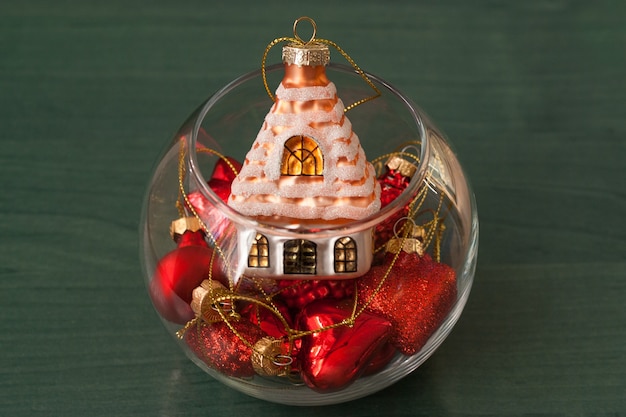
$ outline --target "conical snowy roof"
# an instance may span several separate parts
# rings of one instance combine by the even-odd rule
[[[267,115],[264,123],[244,161],[242,169],[233,183],[228,204],[239,212],[249,216],[282,217],[312,220],[357,220],[377,212],[380,208],[380,186],[376,180],[374,168],[367,160],[358,138],[344,112],[344,105],[337,95],[336,86],[326,78],[323,66],[314,67],[286,65],[286,75],[276,92],[276,101]]]

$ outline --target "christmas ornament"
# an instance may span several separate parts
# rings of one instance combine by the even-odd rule
[[[395,348],[392,344],[388,342],[381,347],[378,352],[373,355],[370,359],[368,363],[363,372],[363,376],[373,375],[377,373],[386,367],[391,360],[393,359],[397,352]]]
[[[384,265],[373,267],[358,283],[358,298],[366,303],[367,310],[386,318],[393,324],[392,343],[404,355],[412,355],[419,351],[449,313],[457,297],[455,271],[445,264],[434,262],[428,254],[421,255],[422,242],[415,238],[399,238],[389,242],[391,252],[387,252]]]
[[[378,180],[381,186],[381,207],[385,207],[400,196],[408,186],[417,169],[415,164],[400,156],[394,155],[387,160],[385,172],[378,177]]]
[[[387,161],[385,165],[385,170],[378,178],[381,188],[381,206],[385,207],[395,200],[405,191],[417,169],[414,163],[398,155],[393,155]],[[375,229],[375,247],[380,248],[394,236],[394,229],[397,223],[400,219],[408,217],[410,210],[409,203],[401,208],[397,213],[386,220],[377,225]],[[412,155],[407,153],[404,155]]]
[[[305,383],[314,390],[321,392],[343,388],[355,380],[370,365],[371,360],[386,343],[391,331],[391,324],[386,320],[368,312],[363,312],[347,325],[335,326],[351,318],[352,306],[348,303],[331,300],[319,300],[308,305],[297,318],[298,328],[311,333],[303,338],[301,351],[302,371]],[[324,331],[318,330],[328,327],[333,327]]]
[[[202,360],[208,366],[225,375],[233,377],[252,377],[255,373],[251,360],[253,352],[252,346],[267,335],[258,327],[247,321],[233,321],[228,324],[221,322],[210,323],[200,322],[185,332],[184,337],[186,343],[198,358]]]
[[[196,191],[191,193],[187,196],[188,208],[193,210],[199,217],[205,219],[207,224],[211,225],[211,239],[216,240],[222,238],[230,224],[227,218],[220,211],[215,209],[211,202],[200,192]],[[231,192],[231,184],[237,173],[241,168],[241,163],[230,157],[221,156],[218,160],[216,164],[211,177],[207,184],[216,195],[226,203]]]
[[[254,345],[251,360],[253,368],[258,375],[267,376],[285,376],[289,375],[293,361],[292,353],[288,343],[281,340],[270,337],[264,337]]]
[[[275,100],[232,186],[228,204],[238,212],[264,222],[297,225],[302,228],[315,227],[328,222],[340,225],[366,218],[380,210],[380,186],[376,180],[373,165],[368,161],[349,120],[344,113],[344,104],[338,96],[336,86],[327,77],[325,70],[331,56],[328,45],[315,41],[315,33],[307,43],[296,40],[283,48],[284,76],[276,92]],[[250,230],[239,233],[241,258],[248,259],[246,274],[282,278],[335,277],[343,280],[360,276],[368,270],[372,261],[371,230],[367,229],[334,239],[286,239],[258,232],[251,247],[249,241]]]
[[[244,304],[239,313],[243,318],[258,326],[269,336],[278,339],[283,338],[288,336],[288,329],[293,328],[293,324],[289,310],[281,303],[277,301],[273,301],[272,306],[276,308],[280,313],[282,320],[268,308],[262,307],[259,303],[249,302]]]
[[[166,319],[175,323],[184,324],[193,318],[194,314],[189,305],[192,297],[192,292],[208,275],[214,254],[212,249],[208,247],[198,223],[195,218],[182,218],[172,223],[171,230],[172,237],[179,242],[178,247],[165,255],[159,261],[149,287],[152,300],[159,313]],[[222,274],[215,261],[213,269],[213,273],[216,278],[221,278]]]
[[[205,235],[202,231],[198,230],[199,231],[186,231],[181,235],[176,235],[174,239],[177,244],[177,248],[181,248],[189,246],[209,247],[205,239]]]
[[[231,185],[237,174],[241,169],[241,163],[230,157],[226,157],[219,160],[216,164],[210,180],[208,182],[209,187],[225,202],[228,200],[231,192]]]
[[[193,290],[190,306],[196,316],[208,323],[218,322],[223,320],[223,315],[233,312],[233,300],[228,298],[221,299],[228,296],[229,292],[221,282],[214,280],[203,280],[201,284]]]
[[[415,370],[441,344],[461,314],[471,287],[476,259],[478,225],[474,200],[463,171],[442,134],[411,100],[382,79],[363,71],[336,42],[318,38],[314,20],[306,17],[295,20],[293,37],[276,38],[264,51],[259,70],[237,78],[209,98],[182,125],[156,165],[146,195],[141,222],[141,257],[150,296],[168,332],[177,335],[187,355],[220,382],[253,396],[275,402],[304,406],[345,402],[379,391]],[[272,46],[283,44],[283,64],[266,64]],[[307,41],[298,36],[298,25],[310,23],[314,32]],[[336,63],[342,57],[350,66]]]
[[[299,311],[311,302],[319,299],[330,298],[338,300],[350,298],[354,295],[355,280],[278,280],[279,296],[284,301],[287,306],[295,311]]]

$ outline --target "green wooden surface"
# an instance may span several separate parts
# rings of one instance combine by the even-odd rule
[[[347,1],[294,3],[266,2],[60,1],[4,1],[0,12],[0,415],[213,416],[288,416],[583,415],[626,415],[626,221],[626,119],[626,2],[552,0],[517,2],[477,1],[417,2]],[[145,187],[158,154],[184,119],[205,97],[234,77],[259,67],[262,50],[273,37],[289,35],[291,22],[302,14],[316,18],[319,36],[337,41],[364,68],[392,82],[426,110],[449,135],[472,182],[478,203],[481,226],[480,254],[474,288],[464,314],[450,337],[427,363],[405,379],[378,394],[344,405],[302,409],[261,402],[218,384],[187,360],[160,324],[145,291],[138,258],[138,221]]]

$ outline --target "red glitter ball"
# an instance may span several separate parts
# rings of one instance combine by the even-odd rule
[[[420,256],[415,253],[410,254],[402,251],[378,293],[375,290],[386,273],[395,254],[386,253],[384,265],[375,266],[358,281],[358,298],[363,304],[373,297],[366,309],[384,317],[393,324],[391,343],[403,354],[412,355],[419,351],[444,320],[456,300],[457,293],[455,271],[447,265],[433,261],[429,255]]]
[[[252,351],[223,321],[211,324],[203,324],[199,326],[190,328],[185,334],[185,340],[195,355],[210,367],[226,375],[236,377],[251,377],[255,375],[251,360]],[[234,321],[230,323],[234,328],[251,346],[267,334],[258,327],[247,321]]]

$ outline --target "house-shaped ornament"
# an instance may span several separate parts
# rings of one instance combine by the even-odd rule
[[[232,184],[228,203],[232,208],[265,224],[279,224],[297,229],[310,230],[331,224],[339,226],[363,219],[380,210],[380,188],[373,166],[367,160],[358,138],[344,112],[344,105],[337,95],[336,86],[327,78],[325,65],[329,62],[330,52],[326,45],[312,41],[305,44],[289,44],[283,48],[284,77],[276,92],[276,98],[251,149],[246,156],[242,169]],[[369,270],[373,256],[373,232],[371,228],[354,233],[318,238],[311,232],[303,239],[265,234],[252,230],[238,230],[239,265],[247,276],[310,279],[338,279],[359,277]]]

